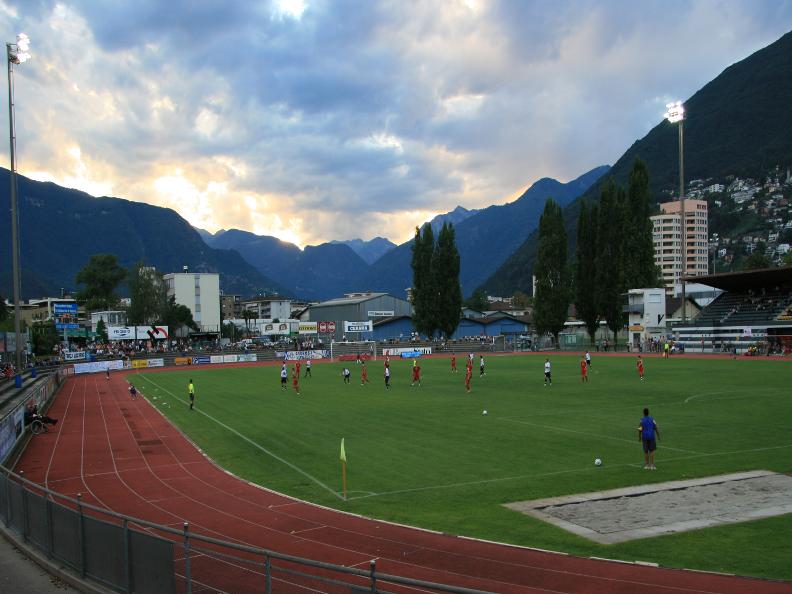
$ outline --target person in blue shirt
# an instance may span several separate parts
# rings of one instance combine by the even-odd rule
[[[654,453],[656,449],[656,442],[660,435],[659,429],[656,422],[649,414],[649,408],[643,408],[643,416],[637,428],[639,440],[642,444],[645,457],[645,464],[644,469],[657,470],[654,461]]]

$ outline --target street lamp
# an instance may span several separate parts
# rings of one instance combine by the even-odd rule
[[[28,52],[29,46],[29,40],[26,34],[18,34],[15,43],[6,43],[8,69],[9,110],[10,154],[10,171],[11,228],[12,242],[12,260],[14,311],[15,349],[15,361],[17,373],[15,380],[17,387],[21,387],[22,356],[21,331],[21,308],[18,221],[17,188],[16,165],[16,143],[14,109],[13,74],[13,65],[23,63],[31,57]]]
[[[684,171],[683,132],[683,126],[685,115],[684,107],[681,101],[676,101],[666,105],[667,110],[664,116],[671,124],[678,123],[679,139],[679,173],[680,195],[681,242],[682,260],[682,270],[680,278],[681,284],[682,314],[682,324],[686,323],[686,287],[684,278],[687,271],[687,259],[686,240],[687,228],[685,206]]]

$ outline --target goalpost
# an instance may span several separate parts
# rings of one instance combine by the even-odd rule
[[[330,355],[332,360],[348,360],[355,361],[359,358],[367,360],[377,360],[376,341],[359,341],[339,342],[333,341],[330,345]]]

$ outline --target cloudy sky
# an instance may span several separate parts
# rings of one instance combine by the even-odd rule
[[[15,69],[19,172],[30,177],[84,190],[96,196],[110,195],[173,208],[194,225],[213,231],[235,227],[301,244],[381,235],[399,243],[409,237],[414,226],[459,204],[471,208],[513,200],[535,180],[546,175],[566,182],[598,165],[613,163],[627,147],[660,121],[667,101],[688,97],[727,67],[792,30],[792,1],[773,0],[717,1],[497,0],[276,0],[270,1],[216,0],[0,0],[0,22],[9,42],[21,31],[30,36],[33,59]],[[1,120],[7,139],[7,117]]]

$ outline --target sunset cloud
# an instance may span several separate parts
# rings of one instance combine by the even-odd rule
[[[1,0],[0,21],[10,41],[19,30],[30,35],[33,59],[15,70],[19,169],[23,174],[101,195],[106,194],[173,208],[193,225],[211,230],[235,227],[305,245],[336,239],[385,236],[400,243],[410,237],[416,224],[461,204],[470,209],[511,200],[535,180],[547,176],[567,181],[598,165],[614,162],[628,146],[659,122],[668,99],[687,98],[731,64],[779,38],[792,26],[792,2],[748,1],[727,2],[553,2],[466,0],[443,2],[280,0],[269,2],[201,2],[145,0],[112,4],[98,0]]]

